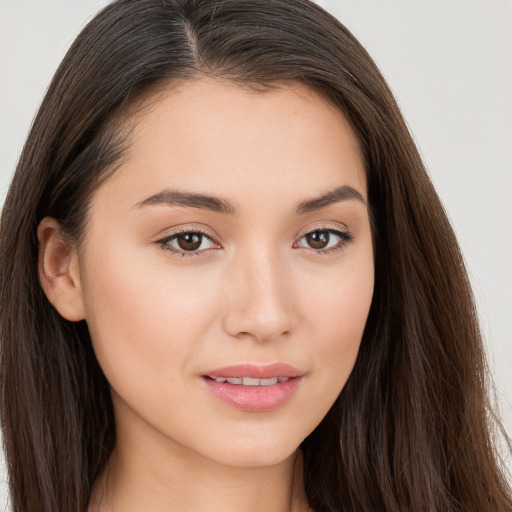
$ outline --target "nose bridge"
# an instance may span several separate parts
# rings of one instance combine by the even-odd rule
[[[240,337],[252,337],[260,341],[266,341],[291,332],[295,322],[294,308],[290,278],[290,270],[285,259],[275,247],[260,248],[237,255],[232,263],[229,280],[230,284],[229,299],[225,316],[225,329],[230,335]]]

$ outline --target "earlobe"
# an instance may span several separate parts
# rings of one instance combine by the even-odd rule
[[[38,269],[40,283],[48,299],[57,310],[61,316],[70,321],[79,321],[85,318],[85,311],[80,278],[80,270],[77,249],[64,237],[60,224],[54,219],[46,216],[39,225],[37,233],[39,242]]]

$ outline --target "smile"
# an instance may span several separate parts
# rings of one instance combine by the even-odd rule
[[[303,371],[283,363],[277,363],[263,366],[248,364],[226,367],[209,372],[202,376],[208,390],[217,398],[226,404],[236,409],[248,412],[265,412],[279,408],[290,400],[296,392],[304,375]]]
[[[266,379],[262,379],[250,377],[230,377],[226,378],[222,377],[218,377],[214,379],[217,383],[222,383],[226,382],[230,384],[236,385],[251,386],[271,386],[279,383],[288,381],[290,377],[277,377]]]

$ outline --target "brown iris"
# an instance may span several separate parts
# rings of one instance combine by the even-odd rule
[[[325,248],[328,244],[330,239],[330,232],[323,230],[325,231],[316,231],[306,234],[305,237],[308,244],[311,248],[317,249],[321,249]]]
[[[183,233],[176,236],[177,243],[180,248],[185,251],[192,251],[196,250],[201,246],[202,240],[202,235],[199,233]]]

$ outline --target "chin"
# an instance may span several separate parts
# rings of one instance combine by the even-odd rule
[[[249,429],[244,435],[240,431],[231,434],[224,430],[225,438],[216,440],[216,436],[207,439],[207,445],[202,448],[205,450],[196,450],[212,460],[226,466],[244,468],[268,467],[278,465],[286,461],[295,454],[300,445],[309,432],[305,432],[303,435],[293,431],[293,428],[259,428],[257,432],[253,429]]]
[[[224,452],[215,458],[215,462],[219,463],[225,466],[240,468],[266,468],[279,465],[290,459],[298,449],[298,445],[292,450],[286,450],[262,448],[258,449],[249,449],[242,452],[237,452],[231,451],[228,453]]]

